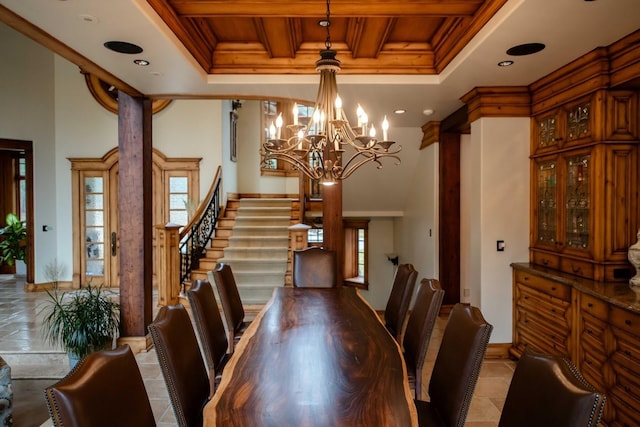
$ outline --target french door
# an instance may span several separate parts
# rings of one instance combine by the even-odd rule
[[[75,287],[89,284],[115,288],[119,286],[119,247],[118,222],[131,220],[127,218],[119,218],[118,203],[118,151],[116,147],[101,158],[72,158],[72,184],[74,241],[73,248],[73,283]],[[190,206],[197,202],[199,193],[199,158],[171,159],[154,149],[152,175],[153,187],[153,224],[165,224],[169,222],[185,225],[189,219]],[[153,246],[153,260],[156,265],[156,233],[154,227]],[[153,269],[153,284],[157,283],[155,269]]]

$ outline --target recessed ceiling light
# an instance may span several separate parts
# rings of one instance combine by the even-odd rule
[[[501,67],[506,67],[510,66],[514,64],[514,61],[510,60],[505,60],[498,62],[498,64],[497,65]]]
[[[133,61],[136,65],[143,66],[147,66],[151,63],[147,60],[143,59],[137,59]]]
[[[423,109],[423,114],[427,116],[429,116],[434,114],[434,110],[432,109],[425,109],[424,111]]]
[[[78,17],[81,20],[88,23],[97,23],[98,21],[99,20],[95,17],[91,15],[87,14],[79,14]]]
[[[402,114],[406,113],[406,110],[404,109],[398,109],[394,110],[394,113],[397,114]]]
[[[105,47],[111,50],[119,53],[128,54],[138,54],[144,51],[140,46],[128,42],[118,41],[108,41],[104,43]]]
[[[519,45],[512,47],[506,51],[507,54],[513,56],[521,56],[530,55],[538,52],[542,50],[546,47],[545,44],[539,43],[527,43]]]
[[[151,71],[150,74],[156,77],[161,77],[163,74],[161,72],[157,71]]]

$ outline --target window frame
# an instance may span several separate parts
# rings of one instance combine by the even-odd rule
[[[369,253],[368,246],[368,226],[371,219],[363,218],[343,218],[344,238],[344,284],[366,290],[369,290],[368,271],[368,257]],[[363,270],[363,276],[359,276],[360,250],[360,243],[359,232],[361,229],[364,233],[362,254]]]

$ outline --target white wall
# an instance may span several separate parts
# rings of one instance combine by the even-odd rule
[[[382,216],[401,216],[405,203],[412,198],[413,180],[418,165],[420,154],[419,148],[422,140],[422,132],[420,128],[392,128],[389,137],[397,142],[388,149],[392,151],[401,147],[401,151],[397,155],[401,162],[391,157],[380,158],[382,168],[378,169],[379,165],[373,162],[366,163],[355,171],[350,177],[343,182],[343,208],[346,214],[362,215],[361,212]]]
[[[242,101],[242,106],[238,111],[238,192],[243,193],[286,194],[298,194],[298,179],[273,176],[261,176],[260,165],[261,160],[260,151],[260,146],[262,134],[261,121],[261,102],[256,100]]]
[[[377,310],[382,310],[385,308],[391,288],[395,271],[395,267],[388,259],[386,254],[394,251],[394,222],[393,218],[372,218],[369,223],[368,234],[368,269],[369,289],[361,291],[362,296],[368,301],[371,306]]]
[[[529,148],[530,122],[528,118],[483,118],[471,123],[471,137],[462,139],[461,197],[464,202],[461,206],[461,242],[462,248],[461,295],[466,288],[470,290],[469,302],[480,307],[487,320],[494,326],[491,342],[496,343],[512,342],[512,272],[510,263],[528,261],[529,227]],[[497,252],[496,247],[497,240],[504,240],[506,245],[505,252]]]
[[[438,144],[433,144],[415,154],[417,163],[412,176],[407,183],[409,196],[406,201],[404,216],[396,221],[396,251],[399,256],[399,263],[411,263],[418,272],[418,282],[423,278],[439,278],[437,250],[438,246]]]
[[[34,150],[34,181],[39,183],[34,189],[35,221],[33,233],[36,250],[34,256],[36,266],[47,261],[56,251],[57,230],[42,233],[42,225],[56,225],[56,154],[54,142],[54,99],[55,95],[54,80],[54,57],[50,52],[4,25],[0,23],[0,56],[1,60],[0,73],[0,138],[14,139],[32,141]]]

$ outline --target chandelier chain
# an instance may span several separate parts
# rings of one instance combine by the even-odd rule
[[[326,12],[326,30],[327,34],[325,42],[325,45],[326,49],[331,49],[332,43],[331,44],[330,27],[331,23],[330,18],[330,0],[327,0],[326,3],[327,7]]]

